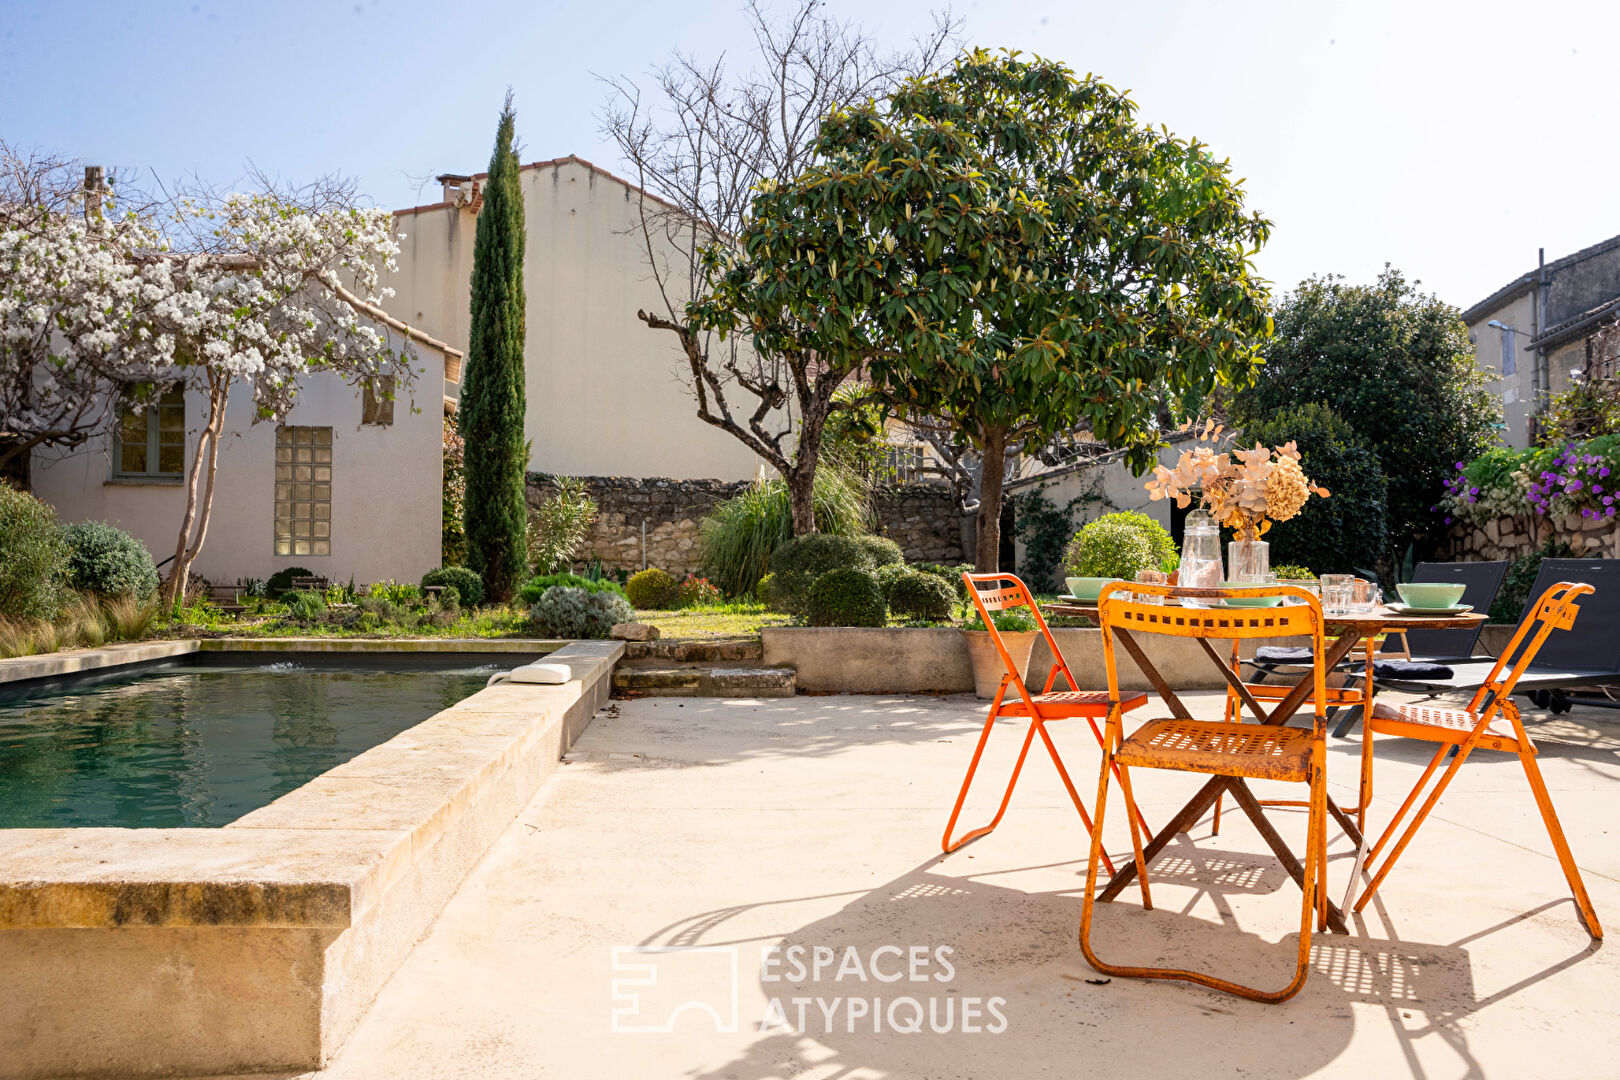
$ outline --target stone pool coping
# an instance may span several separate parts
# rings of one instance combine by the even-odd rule
[[[12,989],[0,1002],[0,1077],[214,1073],[319,1067],[348,1034],[380,987],[429,927],[462,878],[539,787],[609,693],[612,668],[624,651],[619,642],[573,642],[553,651],[550,642],[457,642],[434,639],[431,650],[399,649],[394,642],[370,641],[351,652],[545,652],[571,669],[572,679],[559,685],[501,683],[487,688],[219,829],[0,829],[0,984]],[[185,647],[165,655],[233,646],[233,641],[165,643]],[[128,664],[161,657],[118,646],[108,650]],[[243,651],[308,651],[308,639],[273,639],[280,649]],[[65,670],[113,666],[110,661]]]

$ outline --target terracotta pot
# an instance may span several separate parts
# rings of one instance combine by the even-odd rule
[[[1006,668],[989,631],[964,631],[964,634],[972,664],[976,695],[983,699],[993,699]],[[1001,632],[1000,636],[1021,677],[1027,678],[1027,670],[1039,631],[1032,630],[1021,632]]]

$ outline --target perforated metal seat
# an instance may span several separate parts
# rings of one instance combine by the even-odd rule
[[[1106,690],[1071,691],[1046,692],[1032,696],[1037,708],[1045,718],[1054,719],[1076,716],[1097,716],[1099,709],[1106,711],[1111,700]],[[1120,703],[1122,709],[1132,710],[1146,703],[1147,695],[1143,691],[1121,692]],[[1028,709],[1022,699],[1005,699],[998,715],[1007,716],[1027,715]]]
[[[1464,709],[1444,708],[1426,704],[1375,702],[1370,728],[1377,733],[1459,744],[1467,740],[1480,721],[1480,714]],[[1517,751],[1519,742],[1510,722],[1503,715],[1494,716],[1477,745],[1489,749]]]
[[[1125,739],[1115,759],[1120,765],[1297,782],[1308,781],[1313,733],[1309,730],[1261,724],[1213,722],[1165,718],[1148,721]]]

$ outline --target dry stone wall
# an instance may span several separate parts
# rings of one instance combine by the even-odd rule
[[[1513,559],[1536,550],[1551,539],[1563,540],[1577,555],[1605,558],[1620,558],[1620,530],[1616,519],[1586,518],[1577,513],[1553,519],[1532,515],[1519,515],[1496,518],[1481,525],[1457,524],[1451,531],[1451,554],[1454,559],[1464,561]]]
[[[600,559],[605,568],[635,572],[648,565],[661,568],[677,576],[699,571],[701,555],[699,543],[701,524],[714,506],[747,488],[747,482],[616,477],[584,477],[583,481],[599,508],[599,515],[579,553],[583,560]],[[929,561],[953,564],[963,561],[960,516],[948,487],[919,483],[882,489],[873,497],[881,532],[898,542],[910,561]],[[552,490],[549,476],[532,473],[528,476],[527,495],[530,507],[537,506]]]

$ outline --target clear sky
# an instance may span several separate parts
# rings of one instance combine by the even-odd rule
[[[1259,269],[1283,288],[1312,273],[1333,272],[1368,281],[1388,261],[1463,307],[1534,265],[1538,245],[1553,259],[1620,232],[1617,41],[1620,3],[1399,0],[1164,0],[971,0],[954,5],[969,44],[1016,48],[1063,60],[1132,91],[1144,119],[1209,143],[1247,179],[1249,202],[1277,223]],[[73,4],[0,0],[0,136],[15,143],[169,177],[192,172],[223,185],[241,176],[246,161],[290,181],[335,171],[352,175],[378,204],[394,207],[438,200],[434,174],[484,168],[502,93],[515,88],[525,161],[577,154],[618,172],[617,155],[598,129],[606,74],[642,74],[676,48],[703,56],[745,57],[749,44],[736,0],[528,0],[351,0],[341,3],[192,0],[82,0]],[[828,0],[829,10],[898,45],[927,25],[930,0]]]

